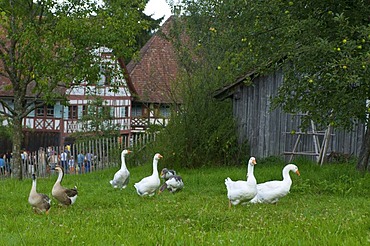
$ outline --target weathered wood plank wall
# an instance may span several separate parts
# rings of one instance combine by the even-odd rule
[[[239,143],[248,141],[250,148],[250,154],[257,157],[279,156],[283,156],[285,151],[292,151],[297,135],[290,134],[291,130],[299,131],[299,126],[301,122],[300,117],[284,113],[281,109],[271,110],[271,97],[275,96],[283,80],[283,75],[281,71],[278,71],[269,76],[262,76],[254,78],[251,86],[240,83],[232,95],[233,105],[233,113],[237,121],[237,130],[239,134]],[[361,124],[356,126],[354,130],[349,132],[334,130],[330,142],[328,152],[338,152],[358,156],[365,128]],[[314,151],[313,139],[312,135],[302,135],[300,143],[296,151]],[[320,143],[324,136],[319,136]]]

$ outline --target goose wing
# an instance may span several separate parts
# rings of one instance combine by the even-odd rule
[[[75,187],[71,189],[66,189],[65,187],[65,192],[68,197],[70,197],[70,198],[75,196],[78,195],[77,187]]]

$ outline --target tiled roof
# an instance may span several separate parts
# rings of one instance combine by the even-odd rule
[[[142,102],[155,103],[170,103],[174,102],[173,95],[173,84],[178,72],[178,66],[175,53],[172,44],[161,35],[156,32],[140,51],[139,55],[139,59],[130,61],[127,67],[132,83],[137,93],[137,100]],[[168,33],[173,17],[170,17],[162,26],[160,31],[164,34],[168,34]]]

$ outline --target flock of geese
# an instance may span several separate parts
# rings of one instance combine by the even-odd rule
[[[229,177],[225,179],[225,183],[227,190],[227,196],[229,200],[229,208],[231,205],[244,204],[249,202],[252,203],[277,203],[280,198],[285,196],[289,193],[292,182],[289,173],[290,171],[294,172],[300,177],[300,173],[297,166],[293,164],[289,164],[284,167],[282,172],[283,180],[279,181],[276,180],[258,184],[254,175],[254,167],[257,163],[255,157],[251,157],[248,162],[247,180],[245,182],[244,180],[232,181]]]
[[[153,156],[153,170],[152,175],[144,178],[140,182],[133,184],[136,190],[138,195],[143,196],[153,196],[158,188],[160,193],[167,189],[169,192],[173,193],[183,188],[184,184],[181,176],[176,175],[176,171],[165,168],[162,170],[160,176],[164,181],[163,185],[160,187],[160,180],[158,170],[158,162],[163,156],[158,153]],[[132,152],[129,150],[123,150],[121,154],[121,168],[115,173],[113,179],[109,182],[114,188],[125,189],[129,181],[130,177],[130,173],[127,168],[125,160],[125,156]]]
[[[286,165],[283,170],[283,180],[279,181],[271,181],[259,184],[258,185],[253,173],[254,167],[257,163],[255,157],[250,157],[248,164],[247,181],[242,180],[234,181],[229,178],[225,179],[225,183],[227,190],[227,196],[229,200],[229,208],[231,205],[244,204],[248,202],[253,203],[276,203],[282,197],[288,194],[292,183],[289,172],[292,171],[299,175],[298,167],[293,164]],[[157,153],[153,159],[153,170],[152,175],[145,177],[138,182],[134,184],[137,194],[141,196],[154,196],[157,190],[159,195],[166,190],[172,193],[179,191],[184,187],[184,183],[182,177],[176,174],[176,171],[163,168],[160,174],[158,172],[158,161],[163,158],[161,154]],[[71,188],[66,188],[61,185],[64,175],[63,169],[59,166],[54,169],[58,172],[58,177],[52,189],[52,196],[57,200],[59,204],[67,206],[74,204],[78,194],[77,187]],[[36,213],[44,213],[48,214],[51,206],[51,199],[45,194],[37,192],[36,185],[36,176],[32,173],[32,185],[28,200]],[[126,188],[129,182],[130,177],[130,173],[126,165],[125,156],[132,152],[129,150],[123,150],[121,154],[121,167],[114,175],[113,179],[109,181],[113,188],[122,189]],[[164,179],[164,183],[160,186],[160,178]]]
[[[184,185],[182,177],[176,174],[176,171],[165,168],[162,170],[160,176],[164,181],[163,185],[160,188],[160,180],[158,170],[158,161],[163,158],[161,154],[158,153],[154,155],[153,162],[153,174],[134,184],[138,195],[143,196],[153,196],[157,190],[159,190],[158,194],[162,193],[166,188],[169,192],[173,193],[182,189]],[[59,204],[67,206],[74,204],[77,198],[78,192],[77,187],[71,188],[66,188],[61,185],[64,175],[63,169],[58,165],[55,169],[58,173],[58,177],[52,189],[52,196],[57,200]],[[28,200],[36,213],[48,213],[51,207],[51,199],[46,194],[38,193],[36,187],[37,186],[36,179],[36,175],[32,173],[32,185]],[[113,188],[123,189],[127,187],[130,177],[130,173],[126,165],[125,156],[132,152],[129,150],[123,150],[121,153],[121,168],[115,173],[113,179],[109,181]]]

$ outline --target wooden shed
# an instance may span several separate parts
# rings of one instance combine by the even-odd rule
[[[294,157],[301,155],[309,156],[318,161],[322,162],[319,156],[327,157],[332,153],[348,156],[353,155],[358,156],[365,130],[364,125],[357,125],[352,132],[341,131],[334,129],[316,129],[313,121],[309,129],[300,129],[301,120],[301,116],[284,113],[280,108],[271,111],[271,98],[277,94],[279,86],[283,83],[283,75],[282,71],[277,71],[267,76],[259,76],[256,72],[251,72],[239,78],[235,82],[220,89],[216,92],[215,97],[220,100],[231,99],[233,106],[233,114],[237,123],[238,140],[240,144],[247,141],[250,147],[250,154],[257,157],[280,156],[286,156],[289,161]]]

